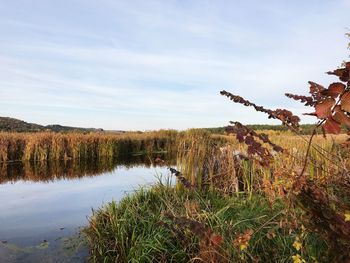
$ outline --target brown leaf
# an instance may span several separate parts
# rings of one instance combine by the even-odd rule
[[[310,87],[310,93],[313,99],[313,100],[318,101],[323,97],[321,93],[325,88],[323,86],[311,81],[309,81]]]
[[[348,64],[346,64],[346,68],[342,68],[334,70],[334,71],[327,72],[327,74],[334,75],[338,76],[340,80],[346,82],[350,79],[349,72]]]
[[[334,107],[335,101],[333,98],[327,98],[315,106],[316,114],[319,119],[325,119],[331,116],[332,114],[332,110],[331,112],[333,105]]]
[[[341,109],[345,111],[350,112],[350,91],[348,91],[342,96],[341,101]]]
[[[311,81],[307,82],[310,84],[310,93],[318,92],[324,90],[325,88],[321,85]]]
[[[272,229],[270,229],[266,235],[268,239],[272,239],[277,236],[276,235],[276,234],[274,230]]]
[[[330,96],[334,98],[336,98],[343,92],[344,92],[346,86],[343,83],[337,82],[330,84],[328,89],[324,90],[322,93],[328,96]]]
[[[316,112],[311,112],[313,113],[303,113],[303,115],[313,116],[317,116]]]
[[[333,118],[335,121],[341,124],[345,124],[346,126],[350,128],[350,117],[346,115],[343,111],[338,111],[334,114]]]
[[[328,133],[337,134],[339,134],[341,129],[341,125],[337,122],[331,118],[328,118],[323,126],[324,130]]]
[[[345,64],[347,69],[350,70],[350,62],[346,62]]]
[[[222,236],[220,235],[213,234],[210,239],[211,244],[217,247],[218,246],[220,246],[222,244],[224,240]]]

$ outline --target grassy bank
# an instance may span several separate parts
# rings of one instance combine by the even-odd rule
[[[301,233],[291,231],[281,223],[284,207],[282,203],[278,201],[271,206],[267,199],[260,195],[254,195],[251,199],[241,196],[235,197],[224,195],[214,191],[208,191],[204,193],[184,191],[165,186],[156,186],[148,190],[141,189],[134,194],[125,198],[119,203],[112,202],[99,210],[95,211],[86,230],[91,250],[92,260],[96,262],[258,262],[291,262],[299,253],[294,246]],[[325,244],[315,236],[304,235],[302,242],[302,257],[309,263],[315,258],[322,262],[327,262],[323,254]]]

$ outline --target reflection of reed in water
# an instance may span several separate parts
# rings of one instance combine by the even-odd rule
[[[155,156],[149,156],[145,155],[135,156],[126,155],[115,160],[108,158],[101,158],[93,161],[87,160],[69,160],[42,162],[24,162],[0,163],[0,183],[15,182],[19,180],[41,182],[48,182],[60,179],[74,179],[84,177],[88,177],[97,176],[115,170],[118,166],[122,166],[127,169],[139,166],[149,168],[153,165],[161,166],[161,164],[155,164],[153,161]]]

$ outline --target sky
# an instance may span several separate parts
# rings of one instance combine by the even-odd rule
[[[185,129],[193,127],[218,127],[227,125],[230,120],[240,121],[246,124],[265,123],[279,123],[267,119],[264,114],[231,102],[218,93],[224,89],[271,109],[286,108],[298,114],[313,111],[283,96],[285,92],[304,94],[308,92],[308,80],[327,85],[337,80],[323,73],[336,68],[349,56],[345,34],[350,31],[350,0],[310,0],[306,1],[214,0],[59,0],[0,0],[0,116],[12,117],[44,125],[53,124],[123,130]],[[303,117],[303,123],[311,123],[315,121],[312,117]]]

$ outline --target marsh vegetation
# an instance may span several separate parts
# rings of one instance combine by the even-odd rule
[[[0,162],[19,161],[33,161],[31,162],[44,161],[85,160],[93,161],[104,158],[115,159],[134,153],[170,152],[174,152],[178,135],[178,132],[170,130],[142,133],[108,134],[92,133],[88,134],[80,133],[57,133],[49,132],[27,133],[0,133]]]
[[[88,237],[92,261],[97,262],[208,262],[212,263],[223,262],[350,262],[350,183],[349,142],[348,135],[339,135],[344,128],[350,129],[350,62],[346,62],[343,67],[327,73],[339,77],[340,82],[334,82],[326,88],[314,82],[310,82],[310,96],[286,94],[289,98],[299,101],[316,111],[308,114],[316,117],[318,121],[308,137],[300,131],[300,118],[286,109],[267,109],[229,92],[221,90],[221,94],[233,101],[266,114],[270,118],[280,120],[291,132],[277,132],[260,133],[238,122],[231,122],[226,130],[228,135],[213,135],[207,132],[189,131],[178,141],[177,170],[168,165],[169,169],[178,180],[177,187],[161,184],[147,190],[142,189],[118,203],[113,202],[94,212],[85,231]],[[157,159],[164,164],[168,161]]]

